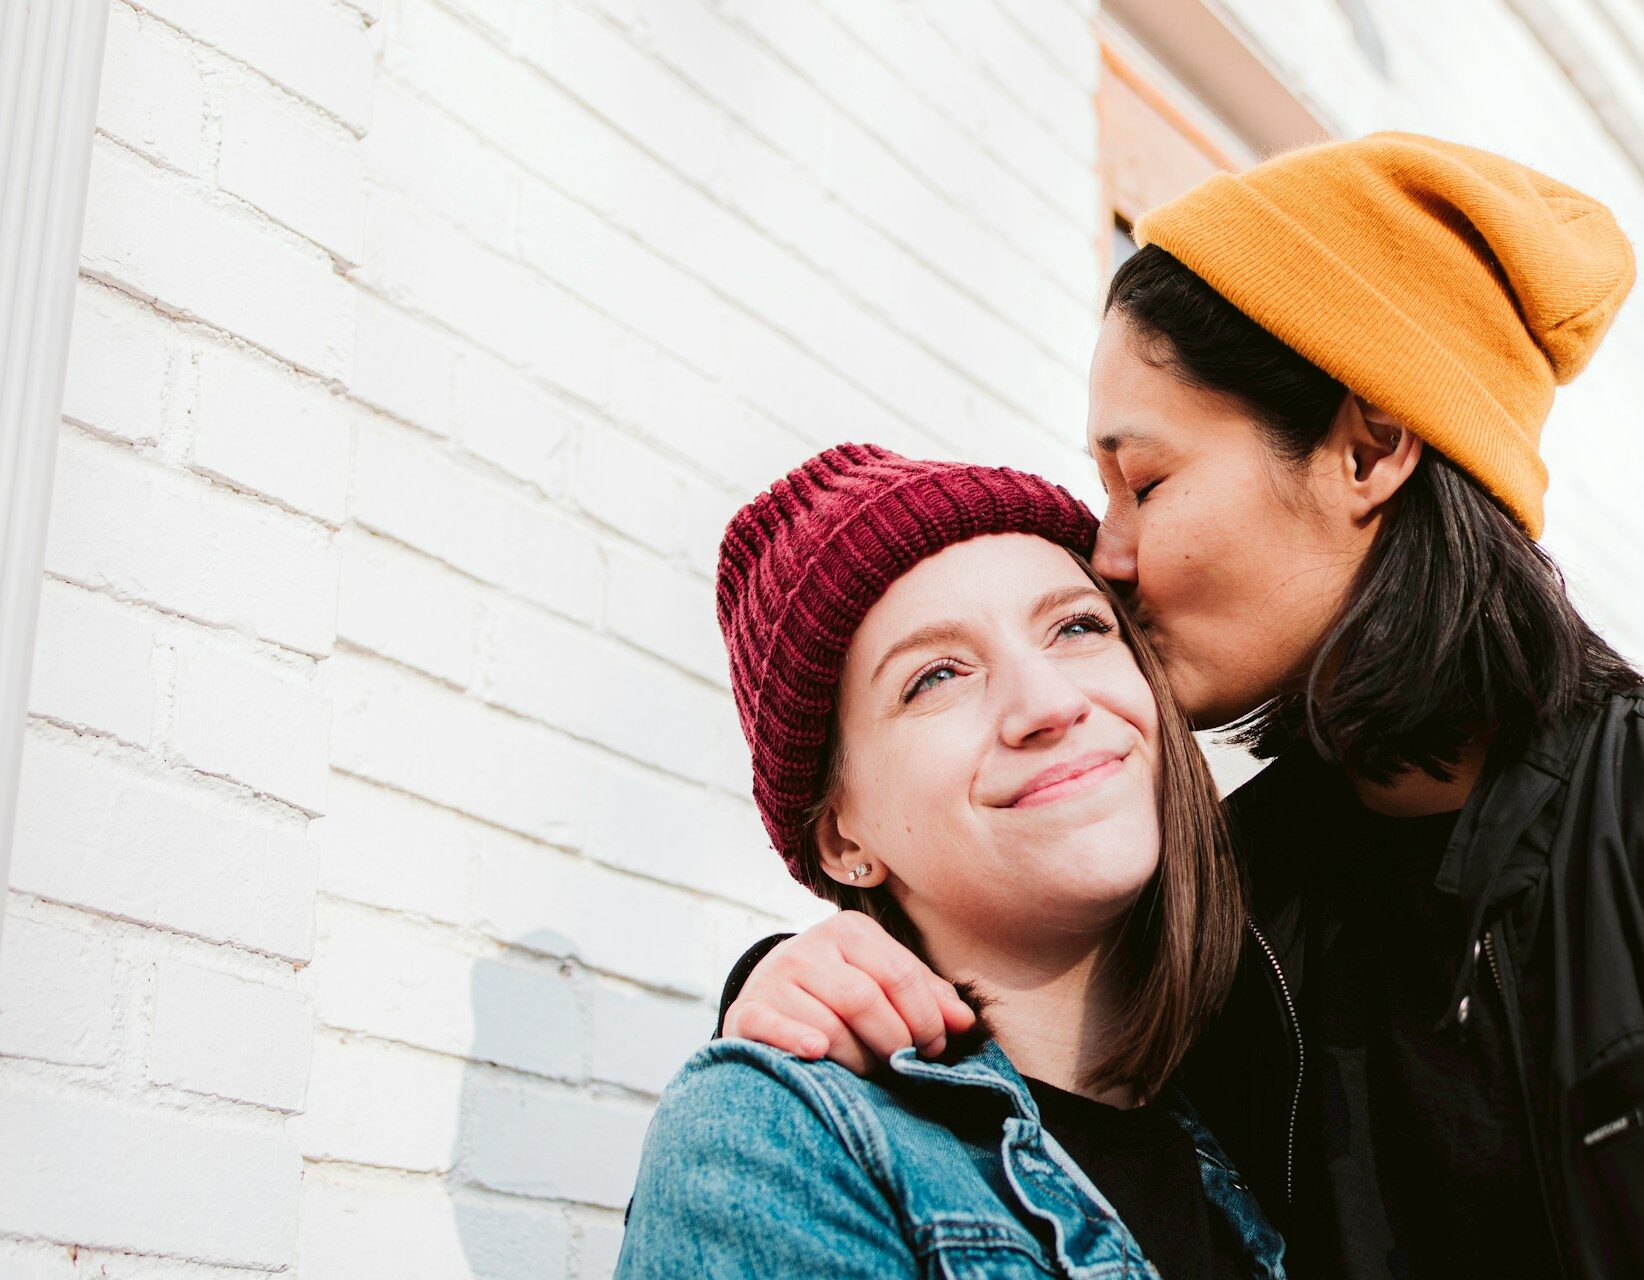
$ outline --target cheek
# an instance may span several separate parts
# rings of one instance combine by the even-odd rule
[[[916,725],[898,727],[913,731],[887,733],[850,755],[847,772],[847,815],[853,826],[852,838],[901,873],[931,856],[931,850],[943,834],[955,831],[970,811],[970,788],[975,764],[960,748],[958,732],[948,732],[939,717]]]
[[[1094,704],[1103,705],[1130,725],[1156,755],[1159,738],[1159,712],[1156,698],[1136,662],[1127,649],[1113,651],[1110,662],[1098,674],[1100,689],[1091,696]]]
[[[1171,606],[1190,606],[1195,612],[1257,592],[1275,565],[1277,552],[1295,518],[1271,497],[1267,476],[1243,469],[1219,475],[1212,481],[1185,481],[1170,496],[1143,507],[1137,527],[1138,581],[1151,610]]]

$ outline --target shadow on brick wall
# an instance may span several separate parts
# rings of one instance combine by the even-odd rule
[[[678,1066],[712,1032],[712,1011],[699,1001],[610,982],[560,957],[575,949],[561,932],[540,929],[474,964],[472,978],[474,1040],[462,1081],[459,1130],[453,1157],[451,1196],[466,1259],[474,1280],[591,1280],[610,1275],[620,1245],[621,1224],[654,1100]]]

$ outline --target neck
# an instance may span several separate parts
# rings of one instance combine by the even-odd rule
[[[968,938],[963,945],[942,945],[925,930],[926,943],[938,971],[970,983],[988,1000],[986,1018],[1002,1049],[1021,1073],[1064,1090],[1125,1108],[1136,1104],[1135,1090],[1129,1084],[1094,1091],[1086,1083],[1112,1044],[1108,1031],[1119,994],[1108,974],[1115,967],[1103,961],[1107,938],[1079,940],[1058,954],[1047,954],[1042,933],[1030,947],[992,944],[979,948]]]
[[[1421,769],[1412,769],[1384,784],[1353,777],[1351,781],[1359,800],[1372,811],[1392,817],[1412,817],[1453,811],[1462,808],[1482,773],[1486,750],[1484,743],[1474,743],[1464,749],[1448,781],[1437,780]]]

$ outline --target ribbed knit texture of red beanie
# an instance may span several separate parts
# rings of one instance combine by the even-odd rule
[[[806,816],[819,797],[821,758],[847,648],[862,619],[895,580],[919,562],[956,543],[991,533],[1031,533],[1087,556],[1093,548],[1098,521],[1086,506],[1059,485],[1010,469],[907,459],[876,445],[841,444],[810,459],[736,513],[721,544],[717,578],[717,613],[729,654],[733,694],[752,757],[754,797],[775,848],[797,879],[809,884],[801,856]]]

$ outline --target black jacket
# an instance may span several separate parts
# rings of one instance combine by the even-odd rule
[[[1636,690],[1547,733],[1515,759],[1490,761],[1456,824],[1436,885],[1459,896],[1468,934],[1457,941],[1462,967],[1448,1017],[1464,1023],[1473,1001],[1498,1000],[1513,1049],[1543,1196],[1567,1280],[1644,1276],[1644,692]],[[1246,951],[1230,999],[1183,1066],[1183,1085],[1282,1231],[1294,1196],[1295,1124],[1307,1047],[1295,1014],[1305,988],[1307,943],[1335,926],[1327,895],[1308,891],[1335,827],[1330,819],[1346,781],[1309,750],[1291,750],[1229,798],[1230,813],[1247,858],[1253,897]]]
[[[1438,887],[1459,896],[1471,928],[1456,942],[1463,962],[1449,1017],[1464,1021],[1472,1000],[1500,1000],[1512,1043],[1542,1190],[1566,1280],[1605,1280],[1644,1275],[1644,691],[1639,689],[1544,735],[1515,759],[1491,760],[1461,814],[1438,878]],[[1281,1231],[1289,1227],[1297,1117],[1307,1049],[1296,1013],[1303,988],[1307,940],[1334,925],[1321,894],[1308,894],[1309,882],[1328,850],[1344,778],[1306,749],[1295,749],[1277,760],[1227,800],[1248,863],[1253,897],[1247,946],[1228,1003],[1194,1048],[1182,1070],[1183,1086]],[[727,980],[720,1018],[753,967],[781,937],[761,941],[740,960]]]

